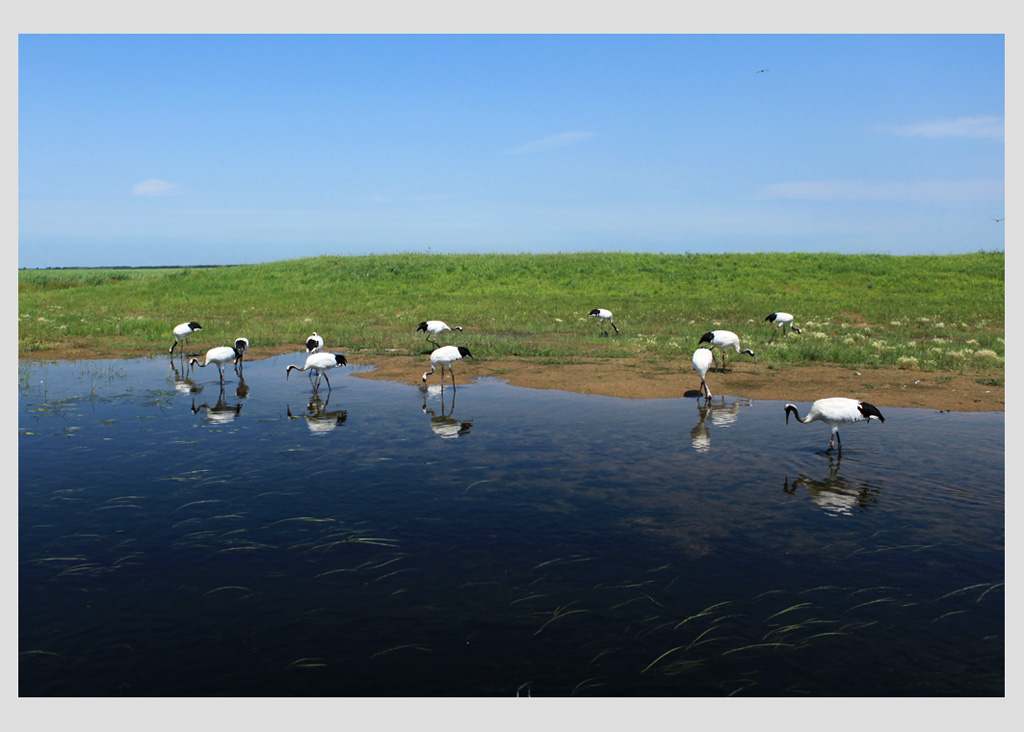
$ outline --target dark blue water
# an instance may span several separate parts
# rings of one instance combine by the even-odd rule
[[[19,363],[19,614],[21,695],[502,696],[903,696],[1004,694],[1004,414],[960,414],[885,408],[886,422],[843,427],[843,455],[826,454],[828,427],[786,423],[782,404],[727,397],[642,401],[513,388],[492,379],[469,384],[465,367],[456,393],[364,379],[337,369],[315,398],[305,374],[284,374],[297,355],[246,363],[243,382],[230,371],[223,391],[214,370],[185,371],[165,359],[112,362]]]

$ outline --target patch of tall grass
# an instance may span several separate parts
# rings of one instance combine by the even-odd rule
[[[635,357],[653,361],[688,359],[704,331],[722,328],[739,333],[743,347],[755,350],[758,362],[770,366],[821,364],[1002,374],[1004,366],[1004,253],[982,253],[941,256],[846,255],[824,253],[682,254],[619,253],[323,256],[250,265],[204,268],[19,271],[19,355],[86,345],[99,356],[166,352],[172,326],[190,319],[203,324],[193,349],[226,344],[244,334],[254,349],[299,346],[314,329],[327,339],[328,348],[375,355],[424,353],[430,348],[415,326],[424,319],[441,319],[466,331],[442,336],[439,343],[462,343],[484,358],[518,357],[556,362]],[[764,317],[777,309],[793,313],[803,334],[778,335],[768,344],[773,328]],[[593,307],[611,308],[622,335],[602,337],[596,320],[586,316]]]

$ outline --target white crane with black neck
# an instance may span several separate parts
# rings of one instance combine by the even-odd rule
[[[752,358],[755,354],[751,349],[741,349],[738,335],[732,331],[724,330],[716,330],[705,333],[700,339],[698,345],[708,343],[708,349],[719,348],[722,353],[722,369],[724,372],[725,366],[725,353],[726,349],[733,349],[738,353],[750,355]]]
[[[619,331],[613,320],[613,313],[609,310],[602,308],[594,308],[589,312],[588,317],[595,317],[599,318],[598,323],[601,328],[603,335],[607,337],[608,333],[603,322],[608,321],[618,335]]]
[[[701,388],[705,393],[705,398],[709,400],[712,395],[705,379],[707,373],[713,362],[713,354],[709,348],[699,347],[694,353],[692,359],[692,364],[694,369],[700,377],[701,381]]]
[[[769,341],[770,344],[781,327],[784,337],[786,334],[786,326],[788,325],[790,329],[800,334],[801,330],[793,324],[794,318],[792,314],[784,312],[775,312],[766,316],[765,320],[771,323],[775,323],[775,328]]]
[[[422,382],[426,383],[428,377],[439,367],[441,371],[441,384],[443,389],[444,369],[447,367],[452,379],[452,386],[455,390],[455,385],[454,374],[452,370],[452,363],[463,358],[469,357],[473,357],[469,350],[465,347],[461,346],[444,346],[433,351],[430,356],[431,367],[430,371],[426,372],[422,375]]]
[[[316,353],[321,351],[324,345],[324,341],[323,337],[314,332],[307,339],[305,342],[307,353]]]
[[[193,333],[203,328],[198,322],[192,321],[180,324],[174,327],[172,332],[174,339],[168,353],[172,355],[174,349],[180,341],[182,345],[180,353],[184,358],[184,349],[188,342],[188,337]]]
[[[805,424],[817,421],[823,422],[831,427],[830,443],[827,452],[832,449],[838,442],[838,450],[841,455],[841,441],[838,430],[841,425],[863,422],[869,422],[872,418],[884,423],[884,417],[874,405],[856,399],[841,397],[819,399],[813,403],[806,417],[801,418],[796,405],[789,403],[785,404],[786,420],[787,424],[791,412],[798,421]]]
[[[200,363],[196,357],[192,357],[189,361],[189,366],[193,366],[206,367],[211,365],[216,365],[220,374],[220,381],[224,382],[224,368],[227,363],[237,362],[241,358],[244,353],[244,349],[240,351],[237,346],[222,346],[213,348],[207,351],[204,363]]]
[[[436,341],[436,336],[446,331],[461,331],[464,329],[460,326],[450,327],[444,321],[438,320],[428,320],[418,324],[416,332],[427,332],[426,340],[431,343],[436,347],[438,345]]]
[[[288,379],[292,370],[303,371],[311,371],[316,373],[316,379],[313,385],[314,391],[318,390],[321,376],[327,383],[330,392],[331,386],[326,372],[331,369],[348,364],[346,358],[343,354],[337,354],[325,352],[309,354],[303,366],[289,365],[286,369],[286,380]]]

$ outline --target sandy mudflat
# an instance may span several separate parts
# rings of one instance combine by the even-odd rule
[[[877,406],[922,408],[949,411],[1004,411],[1004,386],[981,385],[978,375],[912,371],[899,369],[857,370],[835,367],[795,367],[773,370],[742,358],[729,358],[726,373],[710,372],[706,378],[712,393],[752,399],[809,402],[825,397],[844,396],[865,400]],[[484,360],[466,359],[455,364],[456,383],[467,383],[478,377],[495,377],[515,386],[539,389],[551,389],[636,399],[676,398],[695,395],[701,382],[687,359],[676,368],[628,359],[612,359],[586,363],[551,366],[518,359]],[[348,356],[351,363],[373,363],[377,368],[357,376],[418,384],[429,364],[427,356],[368,357],[363,362],[357,353]],[[439,383],[439,372],[434,372],[429,383]]]

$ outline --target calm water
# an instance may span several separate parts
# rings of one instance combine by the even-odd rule
[[[1004,414],[957,414],[883,408],[887,422],[845,427],[843,459],[827,454],[828,427],[786,423],[782,403],[716,396],[707,410],[700,399],[639,401],[513,388],[495,380],[465,381],[472,365],[457,364],[458,392],[363,379],[337,369],[315,399],[305,373],[284,380],[285,365],[304,361],[298,354],[245,364],[243,382],[230,371],[222,392],[215,369],[185,371],[165,358],[114,362],[20,363],[19,436],[20,695],[639,696],[1003,695],[1004,691]]]

